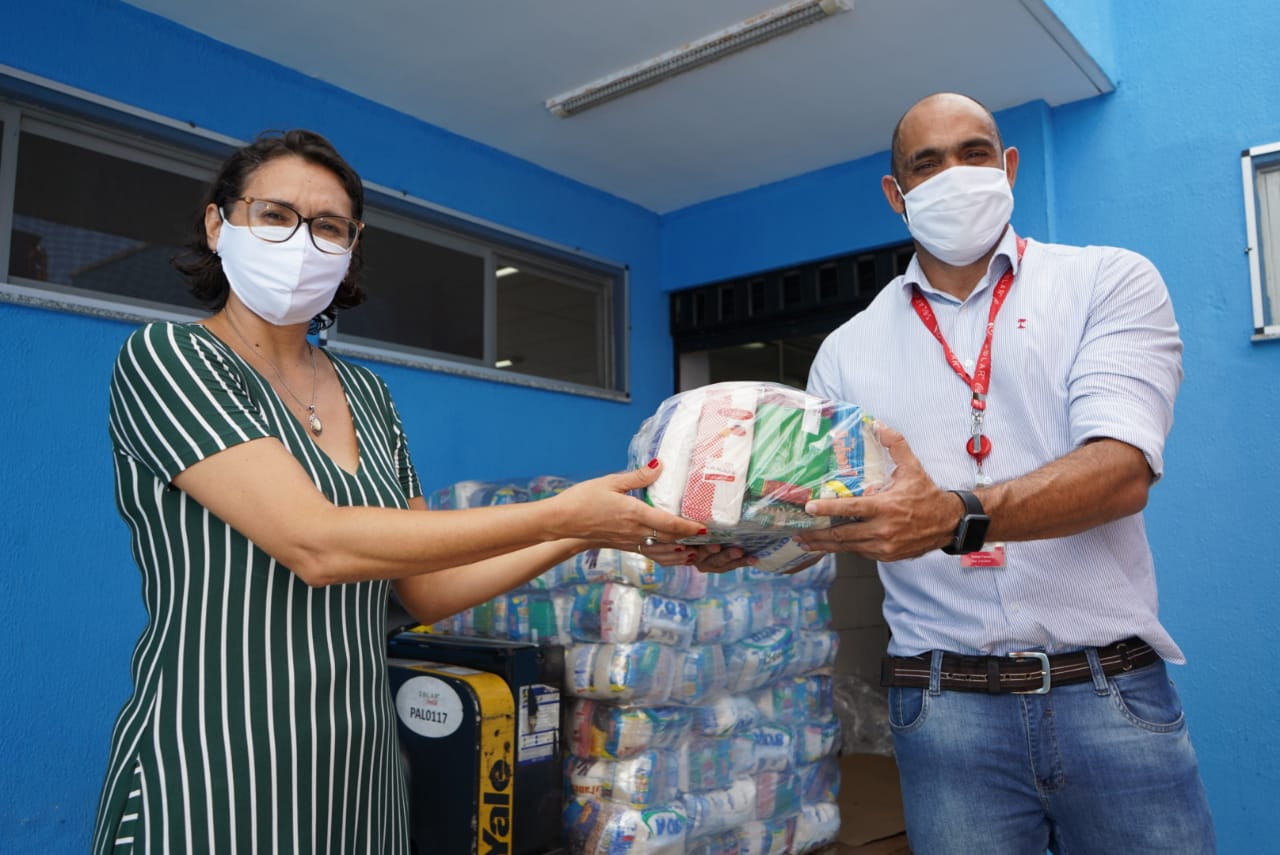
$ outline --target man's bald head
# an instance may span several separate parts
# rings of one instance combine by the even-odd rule
[[[993,115],[983,104],[970,96],[949,92],[939,92],[924,97],[911,106],[898,121],[893,132],[891,143],[891,169],[894,179],[902,184],[908,153],[904,139],[910,141],[923,126],[961,114],[980,115],[994,137],[1000,149],[1003,150],[1003,142]]]

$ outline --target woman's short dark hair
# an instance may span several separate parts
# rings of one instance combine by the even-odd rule
[[[278,157],[295,156],[327,169],[339,179],[352,203],[352,216],[359,221],[363,214],[363,187],[359,176],[325,137],[307,130],[265,131],[256,140],[233,153],[223,164],[209,188],[194,225],[190,239],[172,262],[189,279],[191,292],[195,298],[216,311],[225,306],[230,288],[218,256],[208,246],[205,222],[205,211],[210,203],[222,210],[244,195],[244,189],[254,171]],[[365,293],[359,282],[363,261],[362,242],[358,241],[353,249],[349,270],[330,304],[312,323],[313,329],[328,327],[334,321],[337,310],[351,308],[363,302]]]

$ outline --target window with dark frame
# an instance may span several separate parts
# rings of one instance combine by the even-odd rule
[[[670,327],[674,342],[677,392],[713,381],[746,380],[778,382],[804,388],[812,361],[826,335],[869,304],[881,288],[907,267],[914,251],[913,243],[905,242],[699,285],[670,294]]]
[[[12,201],[8,276],[43,283],[69,293],[91,292],[98,296],[121,297],[188,310],[199,309],[187,292],[184,278],[169,262],[187,239],[201,202],[205,181],[134,160],[90,148],[34,131],[23,130],[19,136],[17,177]]]
[[[383,199],[378,188],[367,189],[364,241],[366,304],[339,315],[337,324],[325,333],[326,343],[338,352],[584,394],[623,397],[627,393],[624,268],[518,234],[508,242],[504,231],[401,198]],[[163,140],[0,99],[0,174],[14,174],[13,191],[0,193],[0,299],[138,320],[198,318],[206,311],[189,296],[185,281],[170,262],[192,233],[207,184],[217,167],[216,146],[202,138],[187,151],[170,130]],[[121,126],[147,122],[122,115]]]
[[[913,243],[907,242],[752,274],[748,276],[709,283],[673,292],[670,296],[670,324],[677,354],[760,342],[780,338],[829,332],[857,311],[866,307],[883,286],[906,269],[914,252]]]

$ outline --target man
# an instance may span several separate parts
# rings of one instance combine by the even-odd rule
[[[900,120],[892,142],[892,174],[881,181],[888,203],[908,223],[917,251],[907,271],[826,340],[811,369],[809,392],[862,405],[884,425],[881,436],[896,463],[892,486],[875,496],[811,502],[809,512],[855,520],[802,538],[814,551],[851,551],[878,560],[891,639],[884,667],[910,843],[916,855],[943,853],[1097,855],[1214,852],[1212,822],[1178,698],[1164,666],[1186,660],[1158,619],[1153,562],[1141,516],[1151,484],[1158,479],[1181,372],[1181,342],[1164,282],[1146,258],[1116,248],[1054,246],[1020,238],[1009,225],[1019,152],[1003,145],[992,114],[971,98],[944,92],[920,100]]]

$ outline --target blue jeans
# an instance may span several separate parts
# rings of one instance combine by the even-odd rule
[[[890,688],[889,716],[900,775],[909,842],[914,855],[1041,855],[1049,848],[1057,855],[1207,855],[1215,852],[1213,825],[1179,699],[1162,662],[1110,678],[1102,674],[1095,652],[1089,651],[1093,681],[1057,686],[1044,695],[938,691],[939,652],[933,655],[932,689]]]

